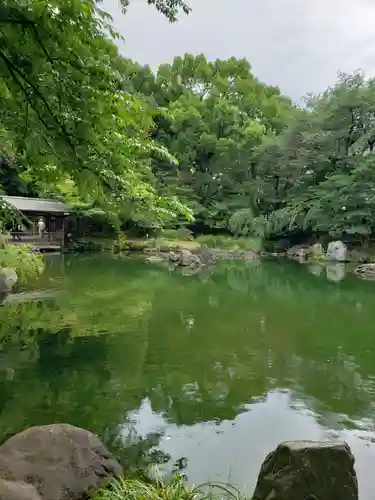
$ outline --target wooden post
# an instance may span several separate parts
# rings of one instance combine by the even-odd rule
[[[64,249],[65,235],[65,213],[62,220],[62,227],[61,244],[61,251],[62,253]]]

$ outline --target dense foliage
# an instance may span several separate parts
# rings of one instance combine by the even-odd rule
[[[42,273],[44,269],[44,263],[41,254],[33,253],[30,245],[17,245],[3,244],[0,249],[0,268],[11,268],[16,270],[18,278],[18,283],[23,284],[39,277]]]
[[[156,75],[148,68],[143,68],[129,62],[129,70],[135,90],[147,96],[156,110],[154,136],[156,141],[165,145],[178,160],[178,167],[158,158],[154,158],[152,164],[159,191],[165,195],[175,194],[193,210],[197,223],[201,222],[213,228],[227,228],[228,212],[248,205],[249,201],[246,187],[249,177],[253,149],[261,140],[265,133],[279,130],[283,118],[291,109],[290,101],[280,96],[279,90],[260,84],[253,76],[247,61],[232,59],[225,61],[208,62],[203,55],[197,56],[186,55],[182,58],[176,57],[172,64],[160,66]]]
[[[278,236],[293,234],[325,234],[337,237],[361,237],[366,240],[374,228],[375,178],[373,173],[375,136],[375,79],[366,80],[362,74],[341,75],[335,85],[320,95],[308,97],[305,109],[297,108],[276,89],[260,83],[254,78],[246,61],[232,59],[210,63],[202,56],[195,57],[187,55],[182,59],[177,57],[172,64],[161,66],[155,77],[150,74],[145,78],[143,68],[140,89],[147,92],[158,105],[168,108],[156,120],[157,126],[154,134],[179,160],[179,167],[175,168],[160,159],[154,161],[153,166],[160,190],[165,193],[176,194],[193,210],[198,228],[211,231],[219,228],[243,235]]]
[[[175,161],[164,148],[155,144],[149,136],[154,120],[145,100],[129,92],[124,60],[119,55],[115,44],[107,35],[114,39],[118,36],[111,27],[110,16],[101,10],[99,4],[92,0],[1,0],[0,5],[0,150],[2,163],[12,161],[17,167],[16,175],[38,190],[40,194],[61,192],[112,208],[131,204],[133,210],[158,221],[181,209],[176,200],[160,198],[150,182],[151,173],[149,161],[150,154],[158,154],[171,161]],[[173,21],[179,8],[187,9],[181,1],[157,0],[150,2]],[[0,183],[17,190],[8,174]],[[25,191],[20,180],[19,192]]]
[[[375,115],[375,79],[366,80],[361,74],[341,75],[337,83],[322,94],[308,99],[306,111],[301,111],[280,135],[264,142],[257,152],[261,180],[258,200],[259,212],[263,219],[263,227],[266,233],[302,231],[327,234],[338,237],[353,235],[367,238],[373,231],[374,225],[375,179],[374,175]]]
[[[192,224],[189,215],[194,215],[194,232],[230,232],[245,236],[272,236],[299,233],[307,234],[351,235],[367,240],[374,228],[375,186],[373,171],[375,80],[366,80],[361,74],[341,75],[337,83],[320,95],[310,97],[303,109],[295,106],[274,87],[263,84],[255,78],[247,61],[235,59],[208,61],[203,55],[176,57],[172,63],[161,65],[156,72],[120,56],[114,42],[118,35],[112,28],[110,16],[93,0],[1,0],[0,6],[0,185],[7,194],[54,196],[69,198],[91,217],[100,212],[111,226],[141,226],[149,229],[162,226],[173,228]],[[190,8],[181,0],[146,0],[173,22],[180,11],[188,13]],[[120,0],[125,12],[129,0]]]

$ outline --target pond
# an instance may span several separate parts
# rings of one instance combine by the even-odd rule
[[[280,441],[298,439],[346,439],[355,455],[361,498],[367,500],[374,498],[375,486],[372,476],[375,465],[374,397],[375,393],[375,283],[361,281],[350,274],[338,282],[304,266],[273,263],[221,263],[197,276],[186,276],[136,260],[103,256],[59,256],[50,260],[37,291],[12,295],[0,310],[0,441],[28,426],[56,422],[68,422],[91,430],[117,450],[124,463],[135,465],[158,460],[163,470],[181,469],[193,484],[214,480],[228,481],[251,494],[262,460]]]

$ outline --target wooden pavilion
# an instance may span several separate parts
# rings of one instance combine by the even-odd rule
[[[64,246],[65,220],[70,213],[70,207],[64,203],[55,200],[31,198],[14,196],[4,196],[0,197],[24,216],[21,226],[22,230],[18,231],[13,228],[11,231],[11,242],[15,244],[32,244],[40,250],[62,250]],[[43,237],[39,237],[37,223],[41,216],[45,223],[45,231]]]

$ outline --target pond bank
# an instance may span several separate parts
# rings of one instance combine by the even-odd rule
[[[260,240],[252,238],[241,238],[222,236],[200,236],[196,238],[192,237],[188,239],[168,238],[145,238],[141,239],[129,238],[119,235],[118,239],[114,238],[84,237],[78,238],[70,242],[68,249],[79,252],[90,251],[105,251],[124,252],[128,251],[141,252],[155,251],[164,252],[174,251],[180,249],[185,249],[194,252],[198,250],[204,245],[210,248],[224,250],[229,252],[241,250],[251,250],[257,253],[261,251],[261,244]]]
[[[162,499],[167,500],[191,500],[205,498],[244,498],[243,494],[226,483],[209,483],[200,487],[188,487],[180,475],[168,483],[158,479],[145,483],[140,480],[124,479],[126,472],[97,436],[86,430],[66,424],[53,424],[30,428],[8,439],[0,448],[0,499],[5,500],[83,500],[88,496],[94,500]],[[348,445],[343,442],[292,441],[283,443],[267,456],[262,464],[252,499],[263,500],[282,498],[295,499],[306,498],[358,500],[358,487],[354,464],[354,458]]]

